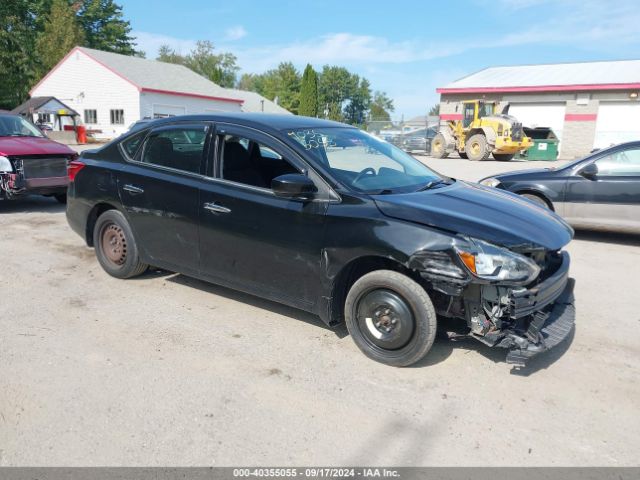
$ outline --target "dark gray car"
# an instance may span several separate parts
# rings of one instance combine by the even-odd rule
[[[570,163],[560,168],[539,169],[508,173],[486,178],[480,181],[481,184],[506,190],[522,195],[537,203],[558,213],[574,227],[640,233],[640,141],[636,141],[617,145],[603,150],[597,151],[584,158]]]

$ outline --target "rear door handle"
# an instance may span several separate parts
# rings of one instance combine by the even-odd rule
[[[132,195],[136,195],[144,193],[144,189],[143,188],[128,184],[127,184],[123,186],[123,190],[124,190],[132,194]]]
[[[213,202],[209,202],[211,203],[205,203],[204,205],[204,209],[214,213],[230,213],[231,211],[229,208],[219,205]]]

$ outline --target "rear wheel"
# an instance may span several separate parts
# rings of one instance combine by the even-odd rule
[[[431,155],[436,158],[445,158],[449,155],[446,150],[446,141],[444,135],[438,132],[433,139],[431,145]]]
[[[490,152],[488,148],[486,137],[482,134],[476,134],[467,139],[465,146],[465,151],[469,159],[473,161],[480,161],[485,160],[489,157]]]
[[[412,365],[424,357],[432,347],[436,332],[436,315],[431,301],[424,288],[410,278],[398,272],[387,270],[378,270],[365,275],[355,282],[348,294],[345,305],[345,315],[347,327],[355,343],[365,355],[374,360],[388,365],[400,367]]]
[[[509,161],[513,159],[515,155],[516,154],[502,154],[494,153],[492,154],[495,160],[500,161]]]
[[[96,255],[99,262],[105,271],[114,277],[123,279],[133,277],[141,274],[148,269],[148,265],[140,261],[138,249],[131,229],[126,219],[122,213],[116,210],[108,210],[97,219],[94,229],[93,237]]]
[[[550,209],[550,207],[546,200],[539,196],[539,195],[527,193],[524,193],[519,195],[530,200],[542,207],[548,209]]]

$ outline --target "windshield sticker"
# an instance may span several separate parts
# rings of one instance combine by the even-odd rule
[[[322,147],[324,148],[337,146],[334,140],[330,139],[329,137],[311,129],[312,130],[307,130],[291,131],[287,133],[302,145],[306,150],[317,149]]]

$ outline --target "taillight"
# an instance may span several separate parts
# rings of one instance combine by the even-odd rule
[[[69,182],[73,182],[76,176],[85,166],[85,164],[78,160],[74,160],[69,163],[67,167],[68,177]]]

